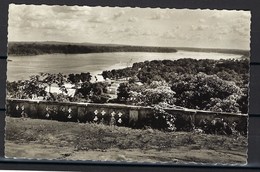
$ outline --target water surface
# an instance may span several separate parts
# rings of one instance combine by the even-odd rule
[[[132,66],[133,63],[138,62],[142,62],[146,60],[175,60],[183,58],[204,59],[212,59],[217,60],[222,59],[241,58],[242,55],[232,54],[216,53],[194,52],[183,51],[179,51],[176,53],[158,53],[136,52],[127,52],[105,53],[76,54],[48,54],[32,56],[9,56],[7,75],[9,81],[29,79],[29,76],[38,74],[41,72],[58,73],[62,73],[67,74],[74,73],[89,72],[93,75],[100,73],[105,70],[117,69]],[[103,77],[99,76],[99,80]]]

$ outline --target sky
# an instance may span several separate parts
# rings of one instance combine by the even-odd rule
[[[119,44],[153,46],[180,47],[220,48],[231,49],[245,49],[249,50],[250,44],[250,19],[251,15],[249,11],[208,10],[170,9],[151,8],[105,7],[71,6],[24,5],[19,5],[11,4],[9,7],[8,38],[9,42],[14,41],[50,41],[71,42],[84,43],[82,42],[109,44]]]

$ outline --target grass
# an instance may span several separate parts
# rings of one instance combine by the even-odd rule
[[[95,124],[67,123],[55,121],[34,119],[24,119],[7,117],[6,138],[7,142],[6,149],[7,156],[38,158],[50,158],[73,159],[114,160],[129,160],[134,161],[145,160],[154,162],[162,161],[171,162],[177,160],[183,162],[202,162],[217,163],[216,162],[226,163],[230,162],[235,163],[246,163],[247,139],[242,136],[238,137],[232,136],[209,135],[185,132],[166,132],[150,129],[141,130],[139,129],[132,129],[124,127],[110,126]],[[47,154],[43,151],[47,149],[46,146],[56,151],[57,155]],[[20,150],[26,145],[36,146],[35,150]],[[126,154],[119,157],[123,152]],[[71,153],[66,154],[67,150]],[[33,152],[33,155],[27,151]],[[36,155],[34,151],[38,152]]]

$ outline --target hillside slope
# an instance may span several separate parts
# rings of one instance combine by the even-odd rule
[[[95,124],[64,123],[55,121],[32,119],[20,119],[7,117],[6,138],[6,157],[12,157],[37,158],[54,159],[83,160],[100,160],[150,162],[183,162],[224,163],[246,163],[246,155],[247,141],[245,137],[209,135],[183,132],[163,132],[156,130],[149,129],[143,130],[136,130],[128,128]]]

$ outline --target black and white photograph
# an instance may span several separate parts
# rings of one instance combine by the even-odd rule
[[[105,162],[174,164],[191,163],[220,164],[247,164],[248,136],[248,114],[250,46],[251,11],[231,10],[148,8],[86,6],[24,5],[9,4],[6,110],[5,157],[19,159],[76,160]]]

